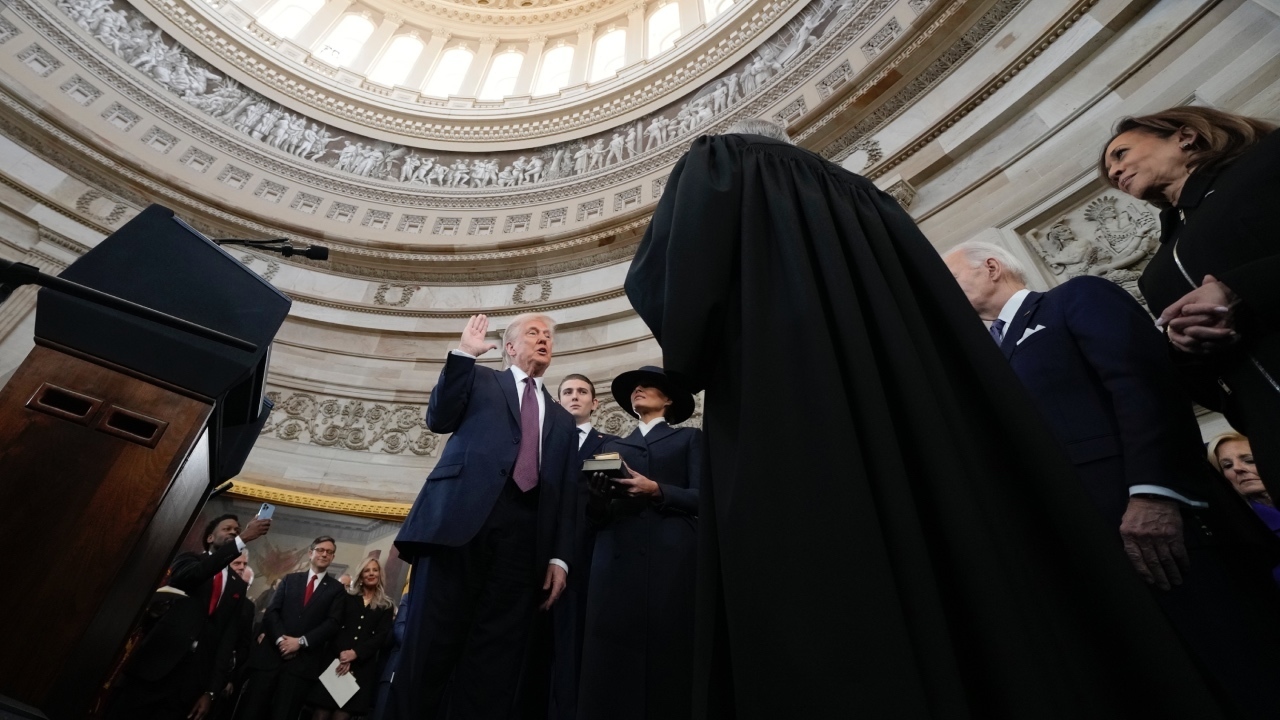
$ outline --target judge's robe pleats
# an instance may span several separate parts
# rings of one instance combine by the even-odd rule
[[[627,294],[662,346],[664,367],[705,397],[706,461],[700,515],[695,718],[1206,719],[1233,716],[1209,687],[1122,554],[1116,528],[1103,527],[1067,460],[935,250],[897,203],[873,184],[797,148],[756,135],[700,137],[674,169],[626,281]]]

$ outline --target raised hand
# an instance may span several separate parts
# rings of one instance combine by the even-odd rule
[[[497,348],[496,344],[485,339],[488,329],[488,320],[486,315],[479,314],[471,317],[463,331],[459,344],[458,349],[468,354],[478,357],[489,351]]]

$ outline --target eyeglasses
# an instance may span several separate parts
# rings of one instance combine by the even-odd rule
[[[336,550],[322,548],[316,547],[318,548],[314,548],[312,552],[316,554],[327,555],[334,555]]]

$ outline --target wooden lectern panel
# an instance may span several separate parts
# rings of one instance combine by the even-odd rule
[[[213,402],[50,347],[36,346],[0,393],[0,536],[15,558],[30,554],[41,562],[41,570],[24,580],[22,592],[0,593],[0,618],[31,618],[34,607],[42,621],[9,623],[4,644],[11,651],[0,654],[0,693],[42,709],[53,720],[82,716],[109,665],[208,492],[209,466],[206,428]]]

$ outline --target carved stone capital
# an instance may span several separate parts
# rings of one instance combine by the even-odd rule
[[[634,0],[636,1],[630,4],[627,11],[628,15],[643,14],[646,8],[646,4],[644,0]]]
[[[578,26],[577,31],[580,36],[589,36],[595,33],[596,23],[592,22],[584,23]]]
[[[432,28],[430,32],[433,39],[439,39],[445,42],[452,38],[452,33],[443,28]]]
[[[548,37],[545,33],[539,33],[531,36],[528,39],[529,44],[543,44],[547,41]]]
[[[404,22],[403,18],[399,14],[392,12],[385,15],[382,22],[397,26],[401,26]]]
[[[499,42],[499,37],[495,35],[485,35],[480,38],[479,41],[482,46],[488,45],[489,46],[496,46]]]

